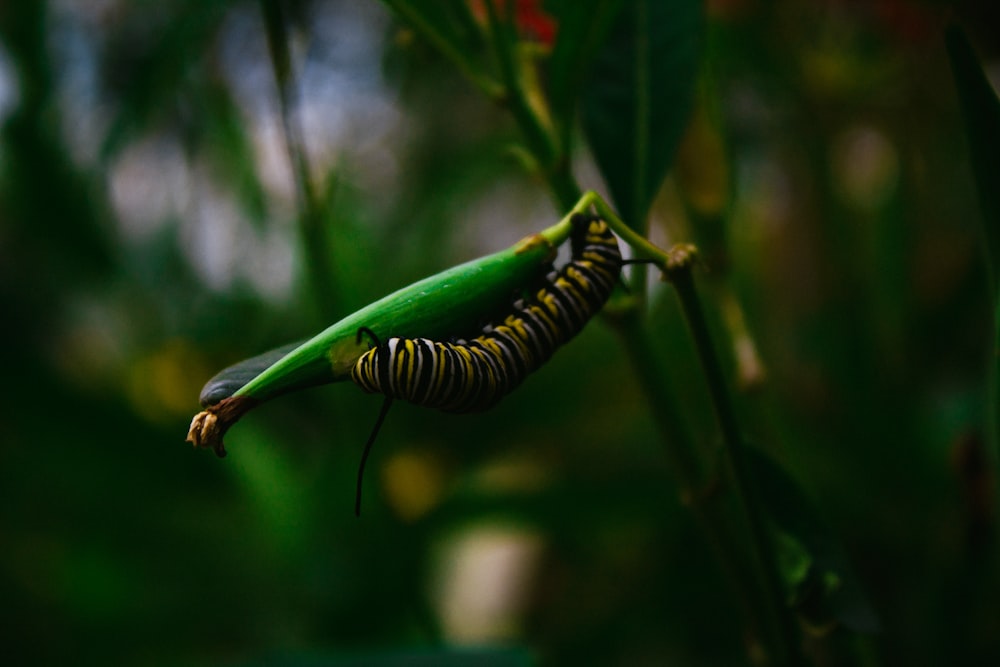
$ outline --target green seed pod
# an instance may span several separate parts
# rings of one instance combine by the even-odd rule
[[[473,332],[484,316],[505,306],[516,292],[529,284],[554,259],[555,247],[569,236],[570,225],[568,216],[561,222],[502,251],[454,267],[405,287],[344,318],[312,338],[296,346],[285,346],[241,362],[222,371],[207,383],[201,394],[201,402],[208,408],[194,417],[187,440],[200,447],[212,447],[221,456],[225,455],[222,438],[226,430],[246,412],[262,402],[288,392],[322,384],[350,379],[351,368],[368,347],[368,341],[358,341],[358,330],[364,326],[380,337],[445,337]]]

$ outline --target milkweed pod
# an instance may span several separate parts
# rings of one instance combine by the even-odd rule
[[[221,439],[226,430],[249,409],[279,395],[304,388],[348,379],[357,360],[367,349],[366,343],[357,341],[357,331],[364,326],[379,337],[400,336],[412,337],[427,336],[443,338],[462,331],[475,330],[486,314],[506,307],[512,295],[537,278],[554,259],[555,247],[569,235],[570,223],[567,219],[504,250],[451,268],[407,286],[346,317],[299,345],[284,346],[224,369],[207,383],[201,393],[201,401],[206,410],[194,418],[187,440],[200,447],[213,447],[222,456]],[[205,412],[220,418],[206,419]]]

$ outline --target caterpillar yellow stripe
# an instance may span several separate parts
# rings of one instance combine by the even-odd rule
[[[556,349],[574,337],[605,304],[617,283],[623,263],[616,238],[605,221],[595,216],[576,215],[572,220],[571,246],[572,258],[560,270],[548,276],[545,283],[530,299],[513,302],[510,312],[483,328],[482,333],[474,339],[445,342],[421,338],[389,338],[383,341],[373,340],[373,346],[358,359],[351,372],[351,379],[366,392],[383,394],[390,398],[456,413],[480,411],[492,407],[529,375],[549,360]]]

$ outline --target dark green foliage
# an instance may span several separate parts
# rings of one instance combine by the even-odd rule
[[[984,229],[990,264],[996,282],[996,275],[1000,268],[1000,102],[967,38],[960,27],[951,24],[947,32],[947,48],[966,127],[972,171],[975,178],[983,217]]]
[[[777,542],[796,552],[797,560],[785,563],[794,567],[783,572],[789,591],[789,595],[804,624],[827,631],[842,626],[859,633],[872,634],[879,631],[879,622],[865,595],[863,586],[855,573],[843,548],[815,507],[793,480],[764,453],[754,448],[748,448],[748,468],[773,529],[778,532]]]
[[[299,347],[304,341],[297,342],[280,346],[276,348],[237,363],[220,371],[207,382],[200,393],[199,400],[202,406],[214,405],[223,399],[230,397],[238,390],[284,357],[290,352]],[[324,379],[317,377],[314,384],[325,384]]]
[[[660,189],[688,120],[703,48],[702,3],[697,0],[662,2],[651,0],[626,0],[617,14],[601,50],[593,59],[581,98],[583,128],[598,165],[623,219],[640,231],[645,229],[645,220],[654,197]]]
[[[581,92],[586,88],[591,64],[607,40],[615,17],[622,7],[624,0],[602,0],[585,3],[568,0],[558,0],[546,4],[546,9],[551,11],[558,24],[558,34],[548,66],[550,104],[564,141],[568,143],[571,132],[576,128],[577,105]]]
[[[380,403],[347,383],[288,394],[249,413],[228,435],[230,455],[224,462],[182,443],[201,388],[219,369],[310,334],[421,277],[506,246],[562,217],[545,190],[550,172],[525,173],[505,150],[524,136],[506,106],[444,72],[454,64],[387,8],[419,7],[487,77],[498,71],[485,20],[461,2],[284,2],[293,68],[309,82],[305,118],[329,120],[369,94],[379,99],[330,136],[306,135],[323,233],[305,249],[292,188],[280,178],[286,147],[248,120],[258,112],[237,95],[218,49],[236,21],[260,44],[235,46],[238,61],[268,53],[260,1],[83,3],[18,0],[0,3],[0,60],[17,99],[0,102],[0,302],[4,388],[0,405],[0,612],[5,662],[44,665],[545,665],[746,665],[753,618],[718,552],[746,555],[745,544],[713,544],[698,516],[716,511],[738,529],[704,376],[671,287],[655,284],[638,312],[652,348],[637,356],[647,370],[667,366],[677,430],[707,452],[707,483],[679,502],[676,468],[668,463],[657,404],[645,392],[618,313],[642,293],[627,293],[490,413],[454,417],[400,403],[385,424],[368,466],[364,518],[352,516],[358,459]],[[537,65],[559,147],[582,176],[577,152],[588,139],[621,213],[636,227],[666,177],[667,189],[652,205],[653,238],[706,238],[675,195],[710,151],[685,129],[695,83],[720,134],[732,190],[712,242],[717,253],[694,277],[743,435],[763,452],[747,465],[770,528],[809,664],[997,664],[1000,660],[996,450],[988,434],[996,403],[985,390],[993,372],[992,301],[984,257],[995,258],[996,100],[982,72],[995,58],[987,23],[956,11],[974,50],[925,3],[712,2],[703,32],[694,2],[641,3],[651,13],[682,11],[682,18],[639,27],[666,55],[649,61],[648,116],[638,113],[632,35],[622,35],[639,2],[541,3],[561,23],[551,53],[536,43],[518,55]],[[461,569],[455,541],[478,531],[522,538],[537,550],[522,607],[505,637],[462,651],[438,614],[439,579]],[[149,180],[124,178],[120,160],[142,142],[170,144],[188,170],[179,204],[138,228],[117,205],[122,188],[138,187],[151,212],[176,175],[151,158]],[[81,101],[60,48],[88,43],[94,102]],[[310,274],[316,253],[327,254],[336,314],[324,317]],[[765,372],[753,377],[730,318],[736,302]],[[504,566],[493,562],[467,591],[484,598]],[[374,68],[344,45],[379,37]],[[272,96],[275,77],[266,56],[249,71]],[[260,259],[275,237],[293,266]],[[388,91],[377,75],[385,62],[404,63]],[[284,272],[292,286],[264,289],[262,279]]]

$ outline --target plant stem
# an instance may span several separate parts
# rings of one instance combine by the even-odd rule
[[[691,444],[693,440],[687,431],[685,422],[675,408],[677,403],[666,381],[669,376],[642,320],[638,308],[632,307],[612,320],[623,339],[625,349],[630,359],[637,378],[650,405],[652,416],[662,437],[669,464],[677,478],[680,494],[685,504],[691,504],[694,498],[702,494],[706,485],[704,469]]]
[[[717,562],[750,626],[756,629],[759,625],[766,596],[759,583],[754,562],[746,557],[746,540],[740,528],[746,524],[733,510],[734,504],[715,474],[706,469],[706,456],[700,455],[682,417],[676,409],[677,403],[667,380],[669,372],[637,308],[633,307],[610,319],[620,336],[638,382],[647,400],[683,505],[690,511],[704,539]]]
[[[560,209],[564,210],[572,206],[580,197],[580,190],[569,171],[567,156],[558,149],[554,130],[531,105],[525,92],[521,70],[524,65],[517,58],[515,52],[518,43],[515,28],[510,17],[500,17],[493,0],[485,2],[492,41],[506,95],[504,100],[510,112],[521,131],[528,149],[541,167],[542,172]]]
[[[756,625],[764,610],[771,609],[773,613],[765,613],[771,635],[762,637],[773,649],[776,664],[794,664],[794,657],[787,660],[781,656],[797,654],[786,649],[785,634],[774,624],[783,622],[780,587],[774,568],[773,554],[762,528],[757,509],[748,506],[742,466],[742,451],[738,451],[740,471],[735,501],[743,510],[741,517],[734,517],[712,475],[706,473],[705,462],[713,457],[709,452],[700,457],[676,407],[677,403],[667,381],[669,373],[641,318],[638,306],[640,299],[633,299],[630,305],[611,320],[620,335],[638,381],[647,398],[683,503],[691,510],[705,538],[733,588],[748,619]],[[597,192],[587,191],[573,208],[573,212],[581,212],[593,206],[619,236],[632,247],[638,257],[650,259],[674,280],[681,281],[682,304],[690,321],[697,322],[698,335],[691,329],[696,341],[706,344],[711,355],[708,365],[714,368],[713,405],[726,405],[723,431],[730,436],[729,442],[740,443],[737,422],[726,392],[719,363],[714,353],[691,277],[691,264],[695,255],[694,246],[680,245],[666,251],[653,244],[625,224]],[[740,526],[748,526],[751,534],[763,537],[764,555],[754,548],[755,558],[743,558],[745,541],[741,537]],[[751,525],[751,517],[757,517],[757,528]],[[768,582],[766,571],[775,575]]]
[[[515,53],[517,37],[509,16],[501,18],[493,1],[485,2],[492,43],[500,71],[502,86],[500,96],[491,85],[488,92],[491,98],[504,101],[521,130],[528,149],[538,163],[561,210],[583,211],[593,204],[617,234],[643,257],[660,266],[674,283],[699,354],[725,444],[726,459],[735,492],[735,501],[741,508],[752,551],[750,572],[740,554],[740,531],[717,496],[705,493],[704,461],[695,452],[666,383],[667,369],[662,366],[635,303],[629,305],[615,320],[640,383],[648,397],[671,464],[677,476],[682,498],[692,509],[723,568],[732,581],[751,620],[757,625],[756,617],[764,616],[762,636],[773,664],[790,665],[799,663],[791,620],[784,610],[774,554],[746,473],[739,428],[692,280],[690,261],[675,262],[677,254],[664,251],[624,224],[598,193],[589,192],[582,194],[568,167],[568,156],[559,149],[554,133],[526,98]],[[468,74],[468,60],[436,32],[406,0],[385,0]],[[693,256],[693,247],[683,247],[681,255]]]
[[[758,611],[764,613],[775,655],[770,657],[774,664],[787,665],[796,664],[800,661],[795,632],[791,619],[785,608],[773,545],[766,529],[762,510],[747,470],[744,453],[745,446],[720,363],[715,351],[700,300],[695,289],[692,271],[694,255],[692,248],[681,257],[675,257],[668,268],[668,277],[675,289],[696,348],[722,435],[725,457],[737,501],[744,515],[757,576],[763,588],[763,606]]]
[[[321,316],[328,317],[334,313],[336,304],[333,275],[328,256],[329,244],[325,227],[325,216],[312,183],[311,170],[304,148],[302,129],[293,117],[292,90],[296,82],[293,73],[287,31],[281,6],[277,0],[260,0],[267,34],[270,55],[277,85],[281,116],[286,146],[295,181],[298,201],[300,238],[308,258],[307,267],[310,282]]]

